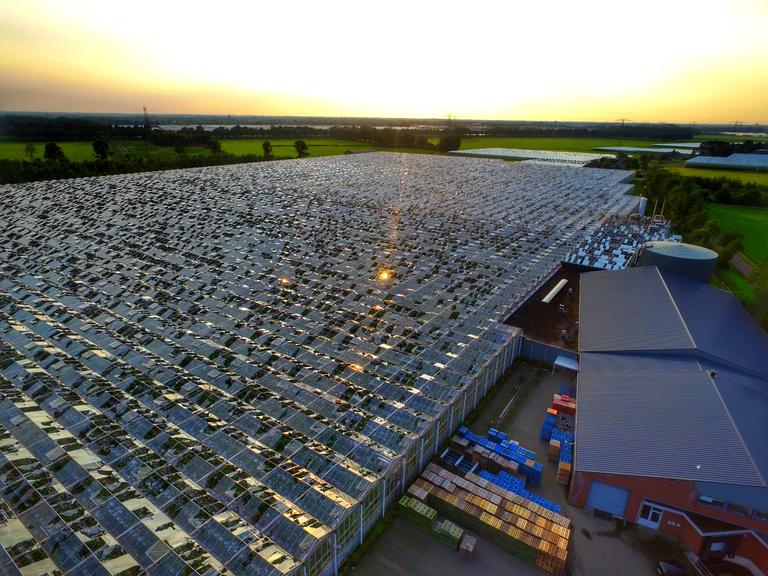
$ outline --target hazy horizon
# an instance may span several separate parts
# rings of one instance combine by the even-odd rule
[[[598,0],[521,6],[498,2],[456,8],[395,1],[382,10],[350,2],[257,5],[228,1],[205,7],[141,1],[128,6],[82,0],[66,2],[31,0],[0,5],[0,111],[135,114],[146,104],[151,113],[436,119],[452,113],[460,119],[583,122],[610,122],[620,118],[641,122],[768,124],[763,94],[768,90],[768,69],[763,62],[768,50],[768,4],[759,0],[711,1],[691,5],[657,0],[631,6]]]

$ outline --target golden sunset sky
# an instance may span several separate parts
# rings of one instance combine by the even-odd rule
[[[216,0],[207,2],[46,0],[0,0],[0,111],[120,112],[140,113],[144,104],[155,113],[187,113],[407,117],[442,117],[451,112],[460,118],[607,121],[625,117],[636,122],[768,122],[768,0],[692,1],[675,0],[630,2],[588,0],[437,2],[390,0],[386,2],[336,1],[246,1]]]

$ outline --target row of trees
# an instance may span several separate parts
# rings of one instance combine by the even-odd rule
[[[357,141],[374,144],[381,147],[390,148],[414,148],[435,149],[434,145],[428,142],[428,138],[432,133],[439,134],[438,130],[427,131],[408,129],[378,128],[367,126],[354,127],[350,126],[333,126],[327,132],[328,136],[336,139]]]
[[[37,148],[32,142],[25,145],[25,153],[29,160],[18,160],[0,159],[0,184],[126,173],[253,162],[275,160],[272,146],[268,140],[262,144],[263,155],[250,154],[238,155],[226,153],[218,140],[211,140],[208,145],[212,155],[187,155],[183,145],[176,145],[177,158],[146,158],[133,154],[128,154],[123,158],[115,160],[109,143],[104,140],[97,140],[92,144],[95,159],[75,162],[68,159],[63,150],[57,143],[49,143],[45,145],[42,160],[36,156]],[[299,159],[310,156],[308,144],[300,140],[293,145]]]
[[[715,140],[711,140],[701,144],[699,148],[700,154],[704,156],[725,157],[735,153],[752,154],[759,150],[768,148],[768,144],[761,142],[755,142],[751,140],[747,140],[742,143],[738,143]]]

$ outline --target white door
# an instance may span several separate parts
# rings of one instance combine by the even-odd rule
[[[654,529],[658,529],[660,523],[663,510],[655,507],[649,504],[644,503],[641,509],[638,524]]]

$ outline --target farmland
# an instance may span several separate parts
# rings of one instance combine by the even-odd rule
[[[556,138],[521,137],[476,137],[474,138],[462,138],[461,150],[484,148],[514,148],[534,150],[568,151],[579,152],[591,152],[594,147],[617,146],[617,140],[610,138],[570,138],[566,137]],[[653,142],[646,140],[622,140],[622,146],[629,146],[650,147]]]
[[[718,178],[722,177],[740,180],[745,183],[755,183],[764,185],[768,185],[768,173],[764,172],[760,173],[738,170],[726,170],[695,168],[686,168],[682,166],[669,166],[669,169],[679,173],[685,176],[695,177]]]
[[[372,148],[365,143],[326,139],[304,139],[310,150],[310,156],[326,156],[343,154],[346,150]],[[222,145],[224,151],[236,155],[254,154],[263,155],[262,144],[266,140],[242,139],[240,140],[223,140]],[[145,157],[147,153],[147,148],[142,140],[115,140],[110,143],[116,160],[124,159],[128,154]],[[57,142],[67,157],[73,161],[93,160],[94,156],[91,141],[79,141],[77,142]],[[25,142],[0,142],[0,158],[20,160],[25,158]],[[270,139],[275,157],[297,156],[293,145],[297,138],[291,139]],[[172,146],[154,146],[150,144],[148,152],[151,157],[165,159],[178,157]],[[201,146],[186,146],[186,154],[191,155],[209,155],[211,151]],[[43,158],[45,142],[34,142],[37,148],[36,157]]]
[[[747,260],[753,263],[759,262],[768,255],[768,210],[751,208],[719,205],[708,205],[708,216],[718,220],[724,232],[736,229],[740,230],[745,236],[743,253]]]

